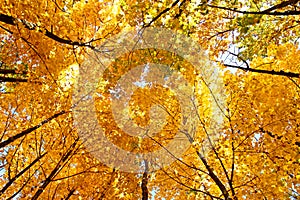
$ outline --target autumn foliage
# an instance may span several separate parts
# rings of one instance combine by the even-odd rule
[[[222,199],[226,200],[251,199],[300,199],[300,52],[299,47],[300,27],[300,0],[209,1],[185,0],[143,1],[121,0],[113,1],[101,0],[39,0],[0,0],[0,199],[192,199]],[[200,104],[192,118],[199,120],[198,129],[194,134],[185,130],[191,146],[169,165],[151,172],[146,159],[143,164],[144,171],[130,173],[109,166],[99,161],[85,145],[74,123],[74,104],[72,98],[78,74],[87,56],[93,52],[105,52],[104,44],[113,36],[127,29],[143,30],[152,26],[172,30],[191,38],[205,51],[210,61],[206,66],[219,68],[223,91],[219,91],[226,101],[219,107],[223,119],[220,130],[216,130],[219,137],[209,144],[209,151],[203,151],[204,139],[210,137],[207,131],[211,119],[214,115],[205,99],[205,91],[198,88],[205,84],[199,75],[189,68],[188,64],[180,62],[170,68],[192,78],[188,81],[195,83],[194,90],[196,98]],[[146,135],[141,139],[128,135],[117,126],[111,113],[110,91],[120,77],[130,69],[124,68],[130,56],[132,67],[149,62],[158,62],[165,59],[165,64],[172,65],[175,55],[153,49],[142,49],[122,57],[107,69],[99,83],[97,94],[101,94],[101,98],[93,94],[99,122],[105,129],[108,138],[123,149],[129,151],[143,153],[161,148],[170,142],[184,121],[176,94],[168,88],[157,86],[136,90],[132,96],[129,113],[131,119],[138,127],[146,127],[151,121],[151,107],[160,105],[166,110],[166,125],[152,137]]]

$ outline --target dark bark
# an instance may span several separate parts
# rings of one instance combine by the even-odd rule
[[[141,186],[142,192],[142,200],[148,200],[149,196],[149,193],[147,185],[148,183],[148,172],[149,170],[148,163],[145,159],[144,162],[145,166],[145,170],[142,177],[142,182]]]
[[[283,8],[288,6],[293,5],[299,2],[299,0],[287,0],[289,1],[284,1],[281,3],[274,6],[270,8],[265,10],[265,12],[270,12],[274,10]]]
[[[38,157],[26,167],[14,177],[10,179],[8,183],[1,189],[0,194],[0,195],[4,193],[8,187],[9,187],[13,184],[15,180],[21,176],[27,171],[36,163],[47,154],[46,153],[42,154],[42,155]]]
[[[265,134],[266,134],[275,139],[278,139],[279,140],[283,138],[283,136],[280,136],[276,135],[269,131],[265,130],[262,128],[260,128],[260,131]],[[300,142],[295,142],[294,144],[298,146],[299,148],[300,146]]]
[[[70,199],[72,195],[73,195],[76,190],[75,189],[71,189],[73,190],[70,190],[66,198],[64,199],[66,200]]]
[[[167,8],[163,10],[156,16],[147,24],[143,27],[149,27],[164,14],[168,12],[168,11],[174,7],[180,2],[182,6],[183,2],[184,4],[186,0],[183,0],[181,3],[180,0],[177,0],[173,2],[170,7]],[[178,15],[177,17],[179,17]]]
[[[5,77],[1,77],[0,75],[0,83],[3,82],[10,82],[14,83],[21,82],[28,82],[28,79],[23,78],[19,78]]]
[[[66,112],[67,111],[62,111],[44,120],[37,125],[33,127],[29,128],[25,130],[20,133],[8,138],[8,139],[0,143],[0,148],[2,148],[18,139],[36,130],[41,127],[41,126],[58,117],[61,115],[65,114]]]
[[[219,9],[226,10],[238,13],[244,14],[248,14],[265,15],[282,16],[299,15],[300,15],[300,11],[296,10],[290,10],[281,12],[273,11],[275,12],[270,12],[270,10],[273,10],[272,7],[263,11],[244,11],[238,10],[235,8],[231,8],[225,7],[214,5],[206,4],[207,8],[208,7]]]
[[[6,199],[6,200],[10,200],[15,199],[16,196],[20,193],[21,193],[21,192],[24,188],[29,182],[31,180],[32,176],[34,176],[35,173],[32,173],[28,179],[24,182],[20,189],[11,196]]]
[[[206,160],[200,153],[201,152],[197,152],[198,156],[204,165],[205,167],[208,171],[208,173],[211,179],[214,181],[221,191],[226,200],[230,200],[229,194],[225,186],[218,177],[213,171],[213,170],[209,165]]]
[[[199,151],[196,151],[197,155],[201,161],[204,165],[206,169],[208,172],[208,174],[210,177],[216,184],[220,190],[226,200],[230,200],[229,194],[225,186],[219,178],[214,172],[210,165],[207,162],[207,161]],[[190,135],[191,134],[185,133],[188,139],[191,144],[195,141],[194,140]],[[198,114],[198,116],[200,120],[200,116]]]
[[[37,25],[32,23],[26,22],[28,21],[18,19],[4,14],[0,14],[0,22],[7,23],[5,24],[16,26],[17,24],[17,22],[21,22],[24,27],[29,30],[34,30],[38,28],[39,32],[44,33],[44,35],[51,39],[55,40],[55,41],[63,44],[81,46],[88,47],[93,49],[96,47],[94,47],[89,44],[90,42],[85,43],[83,42],[74,41],[62,38],[46,29],[47,28],[40,27]]]
[[[12,69],[0,69],[0,74],[3,75],[26,75],[27,73],[25,71],[21,72],[17,72],[16,70]],[[3,67],[2,65],[1,67]]]
[[[281,70],[282,71],[269,70],[257,69],[249,68],[227,64],[224,64],[224,66],[232,68],[242,69],[241,70],[253,72],[258,73],[264,74],[275,75],[283,76],[293,78],[300,78],[300,73],[288,72],[283,71]]]
[[[76,148],[75,147],[79,140],[79,138],[77,138],[73,143],[68,149],[68,150],[62,157],[55,167],[47,177],[42,183],[43,183],[39,188],[32,198],[32,200],[37,200],[41,194],[42,194],[45,189],[53,179],[60,171],[64,166],[65,162],[71,157],[76,150]]]

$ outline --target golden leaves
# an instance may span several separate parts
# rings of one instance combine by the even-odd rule
[[[200,1],[181,1],[172,7],[173,1],[133,1],[129,0],[111,1],[82,0],[76,1],[4,1],[1,5],[1,13],[15,18],[15,25],[1,22],[1,51],[0,56],[1,70],[14,70],[15,74],[1,74],[1,77],[18,78],[26,78],[26,82],[1,83],[0,92],[0,118],[1,142],[29,128],[61,110],[69,110],[71,97],[69,93],[73,86],[78,68],[71,63],[81,63],[86,51],[98,46],[102,40],[129,26],[140,27],[150,22],[164,10],[169,8],[168,12],[162,14],[152,25],[176,29],[196,39],[214,59],[219,58],[220,50],[226,50],[229,44],[242,48],[243,52],[241,56],[250,63],[250,68],[299,73],[300,54],[297,39],[299,35],[298,23],[299,16],[277,17],[279,16],[244,15],[200,5]],[[224,113],[226,119],[218,144],[213,144],[214,150],[205,159],[233,197],[230,187],[232,183],[236,197],[251,199],[282,199],[289,198],[299,190],[299,157],[300,129],[299,79],[256,73],[239,71],[235,74],[227,71],[224,75],[227,103]],[[14,181],[0,198],[10,198],[21,188],[20,198],[32,197],[51,174],[55,174],[40,196],[41,199],[51,198],[56,199],[67,198],[68,193],[73,198],[139,199],[141,195],[139,189],[140,175],[122,173],[101,164],[88,153],[81,143],[72,146],[77,136],[70,113],[49,122],[0,150],[1,156],[2,178],[0,182],[1,189],[14,177],[28,166],[43,153],[48,152],[45,156]],[[134,135],[126,136],[114,122],[111,107],[111,89],[121,76],[135,66],[145,63],[162,63],[171,67],[170,74],[177,70],[191,83],[196,82],[195,88],[196,98],[202,106],[197,108],[204,128],[209,124],[209,116],[213,114],[206,106],[210,104],[200,76],[184,60],[165,51],[150,49],[149,52],[142,50],[118,58],[107,70],[103,79],[99,80],[98,90],[94,97],[98,114],[111,140],[126,150],[139,152],[154,151],[160,145],[146,139],[145,135]],[[155,191],[155,198],[178,199],[208,199],[207,193],[220,197],[221,193],[220,189],[211,178],[196,152],[201,152],[203,139],[206,135],[204,130],[200,130],[195,133],[193,146],[181,157],[168,168],[163,168],[152,177],[148,184],[150,191]],[[138,128],[155,130],[151,136],[163,145],[168,143],[180,128],[179,124],[184,120],[180,114],[180,107],[175,93],[158,84],[142,86],[132,94],[128,110],[122,110]],[[250,10],[265,9],[278,1],[255,1],[251,3],[243,1],[217,1],[213,4]],[[154,123],[157,127],[151,127],[154,119],[160,119]],[[187,86],[183,84],[179,88],[184,91]],[[101,45],[97,50],[104,50]],[[289,10],[289,6],[281,10]]]

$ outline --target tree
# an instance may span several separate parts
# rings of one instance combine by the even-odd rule
[[[1,163],[0,196],[5,199],[152,199],[298,199],[300,194],[300,156],[299,81],[300,71],[299,28],[300,2],[296,0],[278,1],[188,1],[184,0],[166,1],[143,1],[139,2],[127,0],[115,1],[78,0],[74,1],[45,0],[38,2],[30,0],[20,1],[2,1],[0,15],[0,99],[0,139]],[[219,140],[211,145],[211,150],[206,154],[202,153],[201,147],[209,119],[202,108],[197,108],[197,115],[192,116],[201,122],[200,130],[192,137],[186,132],[191,146],[181,157],[177,157],[170,166],[166,166],[155,172],[150,172],[146,160],[144,161],[145,171],[138,173],[123,172],[116,168],[111,168],[102,163],[87,149],[73,125],[74,121],[72,101],[72,91],[74,87],[74,77],[82,65],[87,54],[104,51],[103,42],[130,26],[143,30],[148,27],[160,27],[175,30],[192,38],[208,53],[211,61],[221,69],[227,99],[222,110],[224,119]],[[173,93],[164,89],[148,90],[144,95],[141,91],[136,91],[132,98],[131,105],[136,108],[131,110],[131,117],[142,127],[150,121],[149,116],[140,113],[149,114],[149,108],[155,104],[145,98],[155,94],[165,94],[167,98],[158,98],[154,100],[171,103],[164,105],[167,110],[171,110],[169,116],[170,128],[178,127],[179,120],[171,114],[179,112]],[[165,52],[151,49],[149,51],[141,50],[138,55],[128,54],[132,61],[140,62],[145,56],[155,61],[173,59],[172,55]],[[128,57],[122,57],[115,66],[106,72],[111,85],[103,83],[101,92],[105,97],[114,80],[110,75],[120,76],[124,71],[123,64],[128,61]],[[98,101],[96,107],[101,114],[98,118],[108,130],[113,121],[105,121],[108,102]],[[190,73],[188,66],[180,62],[179,72]],[[144,151],[150,150],[148,139],[143,148],[137,147]],[[155,148],[163,146],[169,141],[161,142]],[[174,133],[166,131],[162,136]]]

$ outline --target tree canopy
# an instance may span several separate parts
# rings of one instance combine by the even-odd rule
[[[114,1],[100,0],[1,0],[0,9],[0,166],[0,199],[204,199],[222,199],[226,200],[251,199],[300,199],[300,50],[299,46],[300,28],[300,0],[253,0],[249,1],[233,0],[172,0],[148,1],[118,0]],[[133,152],[153,151],[167,145],[185,120],[181,113],[180,104],[173,90],[162,87],[147,87],[135,90],[129,102],[130,108],[127,114],[136,126],[145,127],[154,115],[149,111],[158,104],[165,108],[165,115],[155,116],[165,120],[167,125],[156,124],[162,131],[154,137],[146,136],[142,141],[127,135],[116,127],[111,108],[110,90],[128,69],[124,67],[130,58],[131,67],[141,64],[162,62],[181,73],[191,82],[197,82],[193,88],[197,100],[202,106],[195,106],[196,113],[192,113],[191,118],[197,120],[199,129],[191,135],[192,124],[186,131],[190,147],[181,155],[176,156],[173,163],[151,172],[146,159],[142,164],[145,170],[141,172],[126,172],[103,163],[87,148],[74,123],[74,104],[72,100],[78,74],[85,64],[87,55],[106,51],[105,43],[124,30],[132,29],[141,31],[155,27],[173,31],[193,39],[207,55],[209,61],[206,67],[217,67],[222,81],[222,91],[199,90],[204,83],[200,74],[196,74],[181,57],[163,50],[142,49],[118,58],[105,72],[98,86],[97,95],[93,94],[98,120],[106,132],[108,137],[123,149]],[[208,145],[210,150],[204,154],[202,149],[211,118],[215,113],[209,109],[206,93],[220,92],[225,100],[219,112],[223,119],[220,130],[215,130],[219,137]],[[180,81],[178,85],[184,92],[185,86]]]

